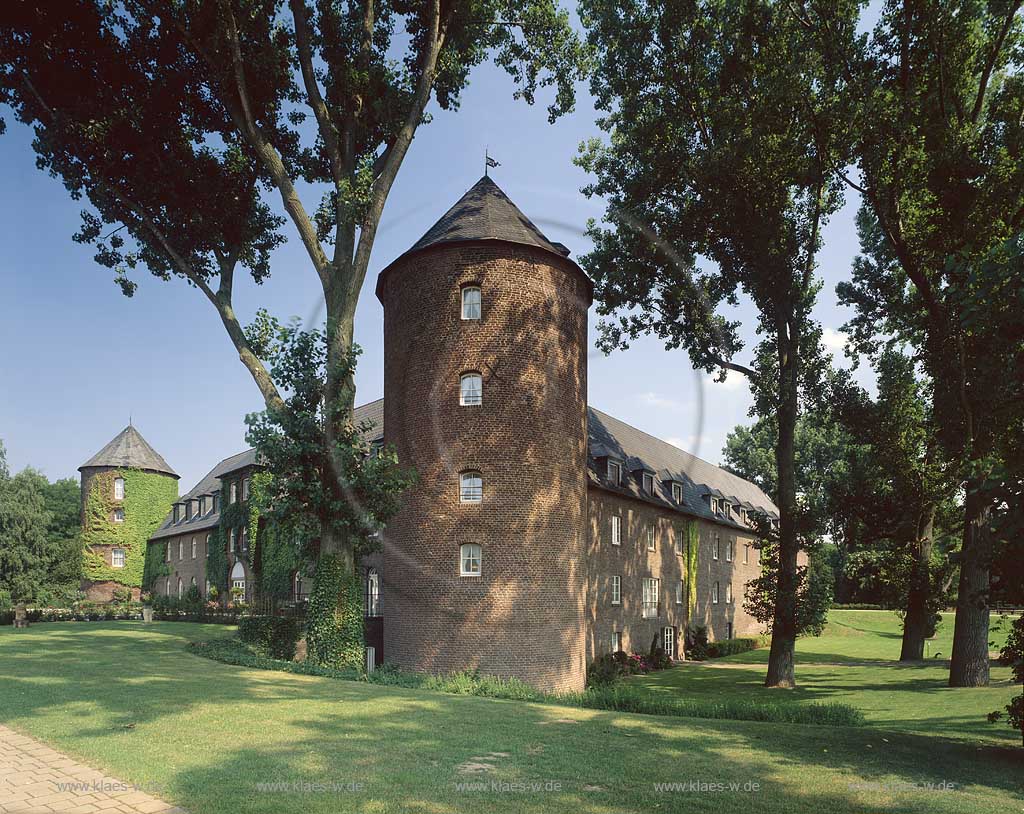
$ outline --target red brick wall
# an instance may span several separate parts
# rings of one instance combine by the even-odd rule
[[[385,306],[385,441],[396,446],[401,462],[416,469],[419,478],[384,534],[385,647],[389,662],[414,670],[447,671],[474,668],[493,675],[516,676],[545,689],[581,688],[585,679],[584,620],[585,562],[586,327],[589,298],[585,281],[573,263],[532,247],[490,242],[436,246],[399,261],[388,273],[380,295]],[[483,405],[459,407],[459,376],[469,370],[483,374]],[[483,503],[459,503],[459,474],[469,468],[483,473]],[[465,542],[482,545],[482,574],[477,577],[459,577],[459,547]],[[460,286],[472,283],[482,288],[482,320],[462,321]]]

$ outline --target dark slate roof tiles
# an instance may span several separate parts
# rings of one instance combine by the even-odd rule
[[[79,470],[95,467],[118,467],[143,470],[166,474],[175,478],[179,477],[163,458],[151,447],[134,426],[129,425],[97,453],[82,465]]]

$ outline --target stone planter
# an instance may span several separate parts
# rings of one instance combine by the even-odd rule
[[[20,603],[15,607],[14,628],[27,628],[29,624],[27,617],[27,610],[24,603]]]
[[[153,620],[153,607],[145,606],[142,608],[143,620],[146,623],[151,623]]]

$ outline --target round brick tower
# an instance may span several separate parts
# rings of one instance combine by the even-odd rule
[[[561,245],[549,242],[488,177],[483,178],[416,244],[381,273],[376,289],[385,311],[384,441],[396,448],[401,464],[415,469],[418,478],[384,533],[384,651],[388,662],[407,669],[436,672],[476,669],[487,674],[516,677],[546,690],[580,689],[585,679],[584,624],[585,574],[587,313],[592,299],[592,284]]]

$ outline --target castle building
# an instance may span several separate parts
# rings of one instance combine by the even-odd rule
[[[706,625],[713,640],[756,632],[759,626],[741,609],[745,584],[760,573],[755,517],[778,518],[776,507],[757,486],[587,405],[587,323],[593,285],[563,245],[549,241],[489,177],[483,177],[421,239],[380,273],[375,291],[384,307],[384,399],[357,408],[355,419],[370,426],[369,439],[395,447],[400,463],[419,475],[383,535],[382,550],[360,563],[366,586],[367,639],[379,658],[404,669],[444,672],[468,669],[517,678],[550,691],[582,688],[588,663],[602,653],[621,650],[647,652],[655,644],[680,659],[686,625]],[[164,547],[168,574],[155,590],[173,595],[206,584],[207,545],[228,545],[230,575],[236,596],[253,597],[252,563],[243,528],[226,529],[227,543],[210,531],[225,525],[215,499],[227,489],[243,501],[256,463],[251,450],[222,462],[177,503],[150,543]],[[295,599],[309,589],[296,571]]]
[[[131,423],[97,453],[79,467],[81,488],[81,521],[83,548],[83,590],[88,598],[95,601],[112,601],[116,591],[128,591],[138,600],[142,583],[148,539],[161,523],[177,496],[179,477]]]

